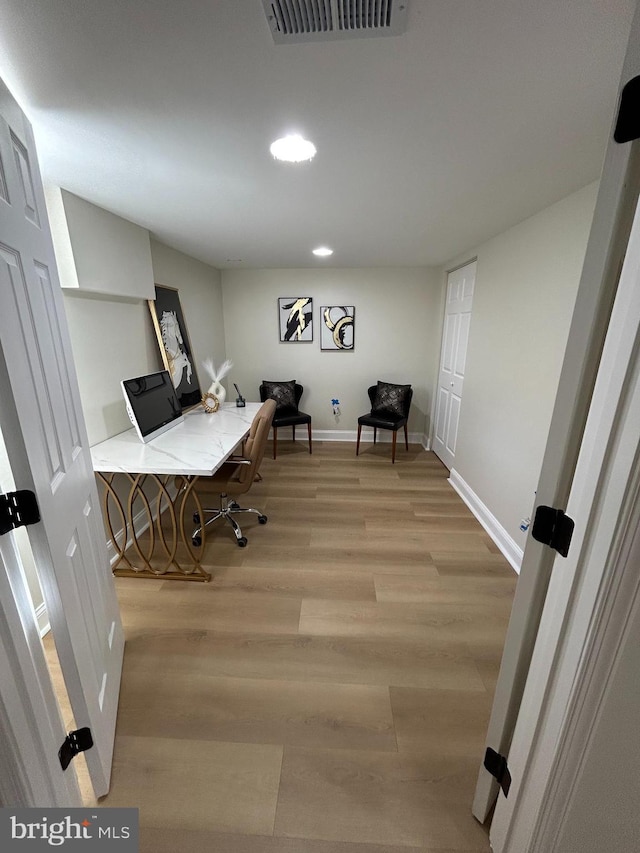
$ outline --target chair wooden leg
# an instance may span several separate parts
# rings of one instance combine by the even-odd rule
[[[273,457],[274,461],[276,459],[277,449],[277,428],[273,426]]]
[[[404,425],[405,445],[407,452],[408,450],[408,437],[407,424]]]
[[[295,444],[295,425],[296,424],[292,425],[292,440]]]
[[[312,433],[311,424],[310,422],[307,424],[308,428],[309,452],[312,454]]]
[[[373,443],[376,444],[377,438],[377,427],[374,427],[374,436]]]
[[[361,434],[361,426],[359,423],[358,427],[357,436],[356,455],[360,454],[359,453],[359,449]]]
[[[396,445],[397,435],[397,430],[393,430],[392,437],[392,464],[396,463],[395,462]]]

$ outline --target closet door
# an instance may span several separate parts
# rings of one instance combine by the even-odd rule
[[[443,328],[441,356],[438,383],[433,450],[450,471],[453,466],[456,445],[465,372],[466,359],[476,272],[476,261],[452,271],[448,274],[446,304]]]

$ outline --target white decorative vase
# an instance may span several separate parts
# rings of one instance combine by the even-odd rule
[[[209,389],[208,393],[215,395],[218,400],[220,405],[224,403],[226,396],[226,391],[223,385],[218,381],[213,381]]]

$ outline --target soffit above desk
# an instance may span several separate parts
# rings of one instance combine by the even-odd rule
[[[45,197],[61,286],[66,289],[106,295],[144,299],[155,299],[154,280],[149,232],[145,229],[56,186],[45,186]]]

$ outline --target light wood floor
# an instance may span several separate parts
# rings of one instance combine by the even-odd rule
[[[150,853],[398,853],[402,851],[477,853],[489,850],[487,832],[469,813],[517,576],[449,485],[447,472],[434,455],[417,448],[399,449],[395,466],[391,464],[389,444],[365,445],[356,459],[354,444],[316,443],[311,457],[304,443],[281,442],[277,462],[265,457],[262,482],[255,484],[245,501],[270,516],[266,527],[251,518],[243,529],[250,543],[239,549],[225,524],[209,532],[205,564],[214,576],[210,584],[138,579],[115,580],[127,638],[111,792],[100,805],[140,807],[141,850]]]

